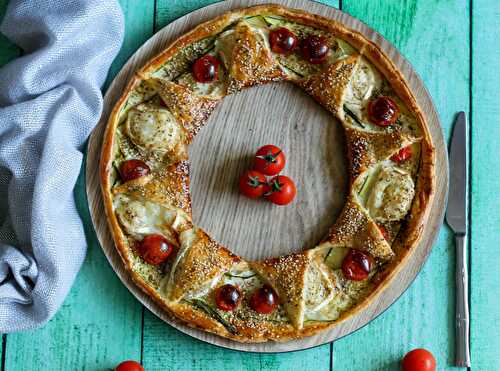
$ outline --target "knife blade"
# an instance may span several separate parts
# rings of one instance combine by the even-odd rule
[[[450,181],[448,203],[446,214],[446,220],[455,235],[456,254],[455,271],[456,288],[455,329],[456,350],[455,359],[455,365],[461,367],[470,367],[469,332],[468,271],[467,237],[468,211],[468,128],[465,112],[459,112],[455,121],[450,147]]]
[[[468,132],[467,127],[467,122],[465,112],[459,112],[455,121],[450,147],[450,180],[448,202],[446,214],[446,221],[455,233],[467,233],[467,224],[468,204],[467,195],[468,181],[467,136]]]

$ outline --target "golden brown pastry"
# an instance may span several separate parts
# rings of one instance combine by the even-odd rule
[[[106,130],[101,157],[101,184],[107,218],[120,256],[134,281],[166,311],[191,326],[242,342],[283,341],[304,337],[335,326],[356,313],[376,298],[416,248],[428,213],[434,190],[434,151],[424,117],[406,81],[387,56],[374,44],[359,33],[324,17],[275,5],[263,5],[230,12],[200,25],[174,42],[136,73],[113,110]],[[289,81],[299,86],[328,110],[345,127],[350,181],[349,193],[342,213],[321,242],[314,248],[298,253],[257,262],[248,262],[234,255],[192,223],[187,149],[221,99],[244,88],[274,81]]]

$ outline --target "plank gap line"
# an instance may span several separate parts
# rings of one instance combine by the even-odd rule
[[[7,334],[3,334],[2,337],[2,347],[1,366],[1,371],[5,371],[6,355],[6,350]]]
[[[157,0],[154,0],[153,7],[154,11],[153,12],[153,20],[152,25],[153,27],[152,34],[155,34],[157,29]]]
[[[469,352],[472,348],[471,343],[472,338],[471,334],[472,330],[472,310],[473,306],[472,299],[472,281],[471,277],[472,269],[472,232],[471,228],[472,222],[472,186],[473,164],[472,165],[473,152],[473,76],[473,0],[469,0],[469,113],[468,111],[469,128],[468,137],[469,135],[468,150],[469,159],[468,166],[468,175],[469,173],[468,182],[469,191],[467,196],[469,205],[467,218],[469,222],[467,230],[468,234],[467,241],[469,247],[468,252],[469,253],[467,258],[468,262],[469,280],[468,284],[469,288],[468,292],[469,312]],[[468,366],[466,370],[470,371],[472,367]],[[470,354],[471,360],[472,358],[472,354]]]
[[[144,330],[145,312],[145,308],[143,304],[142,306],[141,325],[141,336],[140,355],[140,363],[143,364],[144,345]]]

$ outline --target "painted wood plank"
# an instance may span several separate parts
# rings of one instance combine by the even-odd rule
[[[82,170],[75,189],[75,198],[85,229],[88,245],[87,257],[71,291],[61,309],[47,325],[39,330],[9,335],[7,340],[5,366],[5,370],[21,370],[25,371],[45,369],[54,370],[91,370],[111,368],[124,359],[140,359],[142,338],[142,307],[121,283],[109,265],[96,239],[88,211],[84,181],[85,175]],[[111,79],[121,66],[128,58],[153,32],[154,9],[153,0],[142,5],[133,0],[120,0],[124,12],[126,24],[126,34],[124,44],[110,71]]]
[[[148,370],[178,369],[193,370],[193,371],[210,369],[225,370],[286,370],[290,369],[313,370],[329,370],[331,353],[329,344],[305,351],[282,354],[257,354],[237,352],[216,347],[191,338],[170,327],[160,320],[150,312],[146,310],[144,318],[144,344],[143,363]],[[157,30],[179,17],[193,10],[214,2],[201,0],[187,1],[177,1],[157,0],[156,26]],[[330,5],[338,6],[337,1],[329,1]]]
[[[0,34],[0,67],[4,65],[14,58],[20,55],[20,49],[12,43],[2,34]],[[0,0],[0,25],[4,16],[8,2],[8,0]]]
[[[444,227],[426,265],[412,286],[391,308],[365,328],[333,344],[333,368],[341,370],[399,370],[399,360],[409,349],[424,347],[432,351],[437,358],[439,370],[450,370],[454,355],[454,332],[453,328],[454,306],[453,282],[454,266],[454,247],[449,230]],[[469,66],[469,49],[468,30],[469,24],[468,1],[407,0],[397,2],[390,0],[379,1],[361,0],[343,0],[343,10],[362,20],[380,32],[398,47],[409,60],[423,79],[431,93],[441,118],[445,133],[448,138],[455,111],[468,110]]]
[[[500,299],[497,279],[492,277],[492,268],[500,265],[500,256],[498,252],[498,241],[500,221],[498,206],[500,199],[500,183],[498,179],[498,157],[496,153],[500,147],[500,109],[498,105],[500,78],[497,67],[500,56],[498,45],[498,37],[500,13],[500,5],[499,1],[473,1],[472,50],[472,145],[471,224],[470,228],[471,250],[471,358],[472,370],[500,370],[500,358],[498,357],[500,325]]]
[[[103,90],[106,90],[109,84],[120,70],[124,64],[130,57],[145,41],[151,37],[154,32],[154,25],[155,13],[154,0],[148,0],[139,2],[132,0],[120,0],[120,4],[125,18],[125,38],[120,52],[111,65],[107,81]]]

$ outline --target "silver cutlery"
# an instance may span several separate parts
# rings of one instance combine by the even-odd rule
[[[456,264],[455,268],[456,290],[456,305],[455,332],[456,344],[455,365],[461,367],[470,367],[469,332],[469,320],[468,283],[469,279],[468,268],[467,234],[468,218],[468,131],[467,118],[465,112],[459,112],[456,118],[451,141],[449,158],[450,164],[450,181],[446,221],[454,232],[456,248]]]

